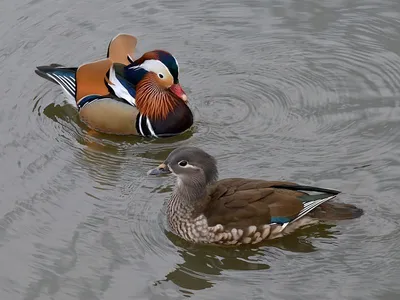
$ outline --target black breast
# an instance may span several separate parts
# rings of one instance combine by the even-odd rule
[[[190,128],[193,124],[193,115],[190,109],[183,101],[179,101],[179,104],[175,108],[175,109],[168,114],[166,119],[160,120],[161,119],[153,120],[151,119],[147,120],[147,117],[139,114],[136,121],[136,126],[138,133],[144,136],[163,137],[168,137],[180,134]]]

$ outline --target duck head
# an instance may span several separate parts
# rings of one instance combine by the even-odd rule
[[[214,183],[218,178],[217,164],[215,158],[199,148],[193,147],[181,147],[174,150],[170,153],[165,161],[156,168],[148,171],[148,175],[173,174],[178,178],[178,185],[192,186],[198,188],[202,188],[206,185]]]
[[[143,56],[136,60],[131,62],[131,64],[125,67],[125,75],[128,80],[135,85],[136,91],[136,104],[139,110],[144,114],[148,116],[152,119],[165,119],[170,112],[177,106],[188,101],[187,96],[179,83],[179,64],[175,57],[168,52],[163,50],[154,50],[144,54]]]

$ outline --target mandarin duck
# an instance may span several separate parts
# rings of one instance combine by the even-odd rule
[[[174,234],[190,242],[200,243],[234,245],[247,244],[255,244],[265,240],[275,239],[291,232],[300,227],[315,224],[322,220],[335,220],[356,218],[363,214],[362,210],[350,204],[326,202],[335,198],[339,191],[282,181],[270,181],[240,178],[228,178],[217,181],[218,175],[216,160],[210,155],[201,149],[193,147],[181,147],[172,151],[164,162],[156,168],[148,171],[148,175],[155,175],[171,173],[177,177],[177,181],[166,209],[168,224]],[[306,193],[315,191],[317,194]]]
[[[178,62],[174,56],[168,52],[161,50],[154,50],[146,53],[134,61],[133,56],[137,41],[135,37],[125,34],[118,34],[109,44],[106,59],[101,60],[76,67],[66,67],[56,64],[45,66],[39,66],[35,72],[42,77],[60,85],[63,89],[69,103],[77,108],[80,119],[91,129],[104,133],[122,135],[137,135],[147,137],[166,137],[181,134],[193,125],[193,115],[187,104],[187,97],[179,83],[179,67]]]

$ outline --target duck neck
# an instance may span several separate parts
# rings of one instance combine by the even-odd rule
[[[167,212],[170,219],[175,219],[178,215],[180,219],[184,219],[188,220],[194,217],[201,207],[203,202],[202,200],[206,198],[207,192],[206,183],[204,179],[191,178],[189,182],[184,182],[181,178],[177,178],[177,183],[174,189],[172,196],[169,201],[167,207]]]

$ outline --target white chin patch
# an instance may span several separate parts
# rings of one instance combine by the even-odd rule
[[[170,171],[173,175],[178,176],[173,170],[170,166],[169,163],[167,166]]]

